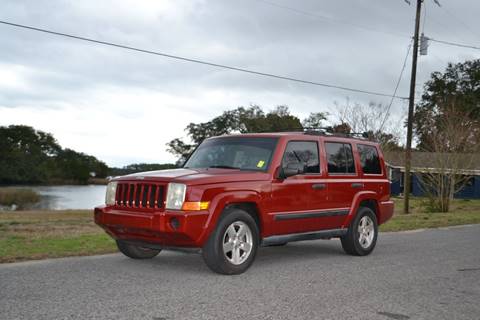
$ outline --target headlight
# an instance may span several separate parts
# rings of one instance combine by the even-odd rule
[[[181,209],[185,199],[186,188],[186,184],[174,183],[169,183],[168,185],[168,189],[166,199],[166,209],[170,209],[179,210]]]
[[[113,182],[108,183],[106,193],[105,201],[106,205],[115,205],[115,199],[117,186],[117,182],[115,181]]]

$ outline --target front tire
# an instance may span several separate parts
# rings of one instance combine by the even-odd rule
[[[243,273],[250,267],[255,258],[259,242],[259,232],[258,227],[254,219],[246,212],[240,209],[233,209],[223,214],[219,220],[215,229],[204,246],[202,251],[202,255],[205,262],[210,269],[217,273],[230,275]]]
[[[364,207],[360,207],[345,236],[341,237],[342,247],[347,254],[359,256],[364,256],[370,254],[375,247],[378,233],[378,225],[376,215],[370,208]]]
[[[123,242],[124,241],[118,240],[116,242],[118,248],[121,253],[130,258],[135,259],[150,259],[156,256],[160,253],[161,250],[157,250],[138,246]]]

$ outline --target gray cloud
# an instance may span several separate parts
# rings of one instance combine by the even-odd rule
[[[255,0],[233,1],[154,1],[150,2],[126,1],[7,1],[2,2],[1,19],[162,52],[304,79],[381,92],[392,93],[400,71],[413,28],[414,8],[401,0],[369,1],[304,1],[268,0],[281,5],[293,7],[310,13],[303,14]],[[352,101],[388,103],[389,99],[260,77],[96,45],[1,25],[0,30],[0,66],[17,74],[19,65],[27,71],[17,77],[23,86],[3,86],[0,79],[0,108],[61,109],[67,105],[80,110],[100,109],[106,114],[128,118],[134,114],[136,121],[141,121],[141,115],[147,117],[151,107],[142,105],[114,107],[116,101],[110,92],[129,93],[129,97],[142,94],[139,104],[149,96],[158,109],[168,113],[184,111],[193,114],[191,118],[179,117],[176,132],[181,133],[185,124],[191,121],[203,121],[229,107],[258,103],[270,108],[278,104],[289,104],[295,114],[305,115],[313,111],[332,111],[333,101],[342,101],[348,96]],[[427,0],[426,35],[436,38],[475,44],[479,42],[480,23],[476,16],[480,9],[480,3],[474,0],[442,1],[442,9]],[[418,91],[433,70],[443,70],[447,63],[480,57],[479,51],[444,46],[433,43],[428,56],[420,58]],[[408,95],[409,65],[408,65],[398,95]],[[403,101],[395,101],[393,112],[402,116],[405,108]],[[96,155],[110,159],[121,158],[119,154],[101,151]],[[14,115],[9,119],[2,117],[1,124],[17,120]],[[164,132],[165,140],[175,136],[170,132]],[[78,133],[75,144],[82,147]],[[363,26],[374,31],[368,31],[354,26]],[[65,131],[59,130],[56,135],[66,135]],[[150,159],[147,154],[138,158]]]

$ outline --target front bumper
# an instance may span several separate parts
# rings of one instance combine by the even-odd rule
[[[94,209],[94,215],[95,223],[100,226],[111,236],[115,239],[124,241],[149,243],[159,247],[174,247],[199,248],[203,246],[209,214],[207,210],[191,212],[179,211],[164,211],[160,212],[148,211],[118,209],[118,208],[106,206],[100,206]]]

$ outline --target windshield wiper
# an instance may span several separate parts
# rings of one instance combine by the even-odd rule
[[[208,167],[209,168],[216,168],[227,169],[231,169],[240,170],[240,168],[226,165],[213,165]]]

